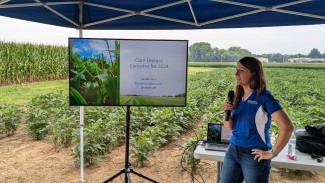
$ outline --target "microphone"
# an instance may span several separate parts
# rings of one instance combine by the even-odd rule
[[[228,102],[229,100],[231,104],[232,104],[234,97],[234,91],[230,90],[228,93]],[[231,114],[231,110],[227,110],[226,112],[225,121],[229,121],[230,116]]]

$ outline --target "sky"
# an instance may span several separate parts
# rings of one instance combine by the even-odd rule
[[[298,26],[254,28],[220,29],[190,30],[149,30],[145,31],[141,30],[83,30],[83,37],[94,38],[113,38],[136,39],[166,39],[189,40],[189,46],[196,42],[206,42],[210,43],[212,48],[216,47],[220,49],[227,49],[232,46],[237,46],[250,51],[254,54],[274,53],[289,54],[297,54],[299,53],[307,55],[313,48],[317,48],[321,53],[325,53],[325,24],[320,25]],[[68,37],[79,37],[79,32],[77,29],[67,28],[37,23],[15,19],[0,16],[0,41],[10,42],[55,45],[59,45],[68,46]]]
[[[85,57],[89,57],[87,58],[94,57],[99,58],[103,57],[107,60],[105,61],[109,61],[112,59],[114,60],[116,55],[111,52],[111,54],[108,54],[107,49],[108,51],[108,45],[110,50],[115,50],[115,45],[114,41],[106,41],[98,39],[91,40],[85,39],[73,39],[73,45],[74,45],[73,49],[73,53],[77,52],[80,56]]]

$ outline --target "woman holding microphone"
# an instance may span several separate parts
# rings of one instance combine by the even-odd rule
[[[261,62],[253,57],[244,57],[237,62],[236,69],[236,87],[233,102],[228,100],[224,103],[223,108],[225,112],[231,111],[229,118],[224,124],[225,128],[232,131],[232,135],[230,139],[231,144],[229,146],[224,159],[221,176],[221,183],[241,183],[244,179],[246,183],[268,183],[271,166],[271,159],[275,157],[286,145],[294,129],[293,123],[288,116],[279,103],[270,92],[266,88],[266,81]],[[279,126],[280,130],[274,146],[272,147],[270,135],[269,131],[272,119]]]

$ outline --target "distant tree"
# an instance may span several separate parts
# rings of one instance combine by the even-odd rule
[[[284,58],[282,54],[278,53],[274,53],[276,54],[272,54],[272,56],[270,60],[272,61],[279,62],[283,62]]]
[[[319,49],[313,48],[309,54],[308,53],[308,57],[313,58],[321,58],[322,56],[322,54],[317,50]]]
[[[220,61],[222,62],[226,61],[229,56],[228,52],[226,51],[228,50],[222,49],[219,50],[220,54]]]
[[[200,62],[205,62],[214,61],[214,51],[211,46],[210,43],[202,42],[198,42],[200,43],[195,43],[189,47],[189,50],[190,60]]]
[[[303,57],[318,58],[325,58],[325,53],[322,54],[315,48],[314,47],[308,55],[300,54],[295,54],[291,55],[285,54],[283,55],[279,53],[275,53],[258,55],[252,54],[249,50],[234,46],[227,49],[220,49],[216,47],[212,48],[210,43],[204,42],[193,43],[189,48],[189,60],[199,62],[213,62],[217,61],[222,62],[232,62],[237,61],[243,57],[247,56],[251,56],[268,58],[270,60],[268,61],[277,62],[288,62],[289,57],[290,58],[299,58]]]
[[[249,50],[240,48],[241,47],[231,47],[227,50],[230,56],[227,61],[228,61],[232,62],[237,61],[242,58],[246,56],[252,56],[252,54]]]
[[[283,58],[281,62],[288,62],[290,55],[285,54],[284,53]]]
[[[291,55],[288,57],[293,58],[299,58],[308,57],[306,55],[302,54],[298,53],[300,54]]]
[[[222,57],[221,50],[219,48],[215,47],[214,49],[213,47],[214,56],[213,54],[214,61],[217,61],[222,62]]]

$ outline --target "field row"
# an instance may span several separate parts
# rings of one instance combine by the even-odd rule
[[[6,43],[0,41],[0,85],[15,84],[30,82],[45,81],[49,80],[66,79],[68,76],[68,56],[66,47],[39,45],[28,44]]]

